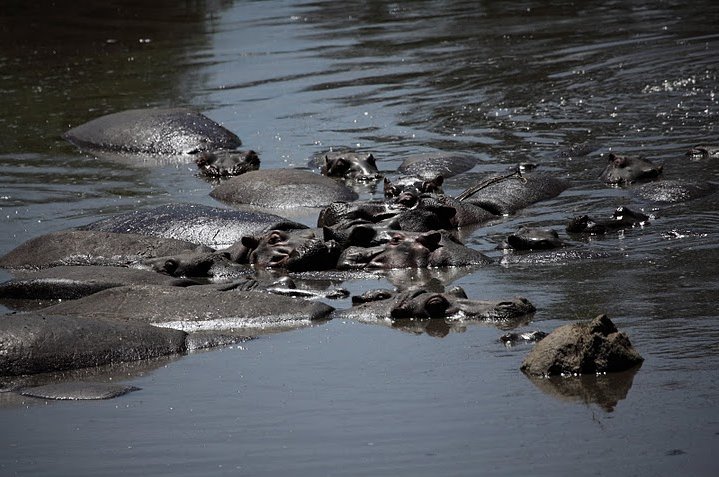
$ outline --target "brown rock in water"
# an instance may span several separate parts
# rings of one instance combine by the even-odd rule
[[[522,363],[521,370],[529,375],[595,374],[595,373],[623,371],[641,363],[643,359],[633,347],[626,335],[620,332],[606,315],[600,315],[591,321],[565,325],[556,329],[534,347]]]

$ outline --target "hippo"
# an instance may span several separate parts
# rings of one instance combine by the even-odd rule
[[[112,399],[133,392],[141,390],[141,388],[134,386],[120,383],[74,382],[60,382],[37,386],[27,387],[23,388],[18,391],[22,396],[53,400],[97,400]]]
[[[700,198],[711,194],[717,190],[717,185],[707,182],[692,182],[681,180],[663,180],[661,181],[643,184],[635,190],[637,196],[644,200],[660,203],[677,203]]]
[[[260,166],[260,159],[256,152],[251,150],[247,151],[223,151],[204,151],[198,154],[195,161],[201,175],[208,178],[213,179],[225,178],[242,174],[249,171],[258,170]]]
[[[506,267],[514,265],[565,265],[585,260],[593,260],[611,257],[610,253],[604,250],[599,250],[571,247],[565,247],[560,249],[542,250],[537,251],[531,250],[526,252],[530,253],[508,253],[502,256],[499,262],[500,265]]]
[[[609,184],[630,184],[637,181],[657,178],[662,172],[663,167],[655,165],[648,160],[640,157],[626,156],[621,156],[610,153],[608,156],[608,164],[600,175],[600,179]]]
[[[430,180],[440,175],[447,178],[466,172],[470,170],[478,164],[477,159],[467,155],[437,152],[411,155],[406,157],[400,165],[398,171],[406,175],[417,176],[421,178]]]
[[[406,190],[415,191],[419,193],[424,193],[443,194],[442,186],[444,179],[443,175],[438,175],[429,179],[416,176],[404,176],[393,181],[385,177],[383,184],[384,188],[384,197],[388,199],[397,197]]]
[[[240,204],[268,208],[323,207],[335,201],[355,201],[358,197],[357,193],[343,184],[326,177],[308,171],[288,169],[265,170],[251,171],[225,181],[212,190],[210,194],[213,198],[225,203],[233,205]]]
[[[363,152],[359,152],[342,148],[344,149],[333,150],[322,153],[315,156],[310,160],[310,165],[319,165],[321,174],[325,176],[345,179],[362,182],[375,182],[383,177],[377,167],[375,158],[371,153]]]
[[[211,248],[194,243],[172,238],[156,237],[131,233],[120,233],[90,230],[66,230],[46,234],[27,241],[0,258],[0,267],[11,269],[34,269],[65,265],[104,265],[125,266],[141,260],[162,256],[191,252],[195,253],[212,252]]]
[[[17,271],[14,278],[0,284],[0,302],[12,309],[29,309],[48,306],[50,300],[68,300],[77,299],[109,288],[133,284],[144,284],[185,287],[200,284],[195,280],[173,277],[144,270],[124,267],[102,266],[63,266],[33,271]]]
[[[540,341],[548,335],[546,332],[535,330],[536,331],[520,332],[510,332],[503,335],[498,340],[509,348],[517,345],[521,343],[535,343]]]
[[[457,196],[457,200],[480,207],[493,214],[499,216],[512,214],[536,202],[553,198],[568,188],[569,184],[564,180],[548,174],[531,172],[523,174],[518,169],[508,174],[496,176],[491,176],[484,179]]]
[[[599,235],[635,227],[642,227],[648,224],[651,217],[643,213],[635,212],[625,206],[621,206],[616,209],[611,217],[606,219],[593,219],[586,215],[575,217],[569,221],[566,227],[566,231],[571,234],[584,234]]]
[[[575,247],[559,238],[557,232],[551,229],[543,228],[522,226],[515,232],[509,235],[506,240],[497,247],[505,251],[499,262],[501,266],[507,267],[511,265],[563,265],[583,260],[589,260],[609,257],[610,255],[607,251]]]
[[[250,271],[248,267],[239,264],[233,260],[231,253],[223,251],[215,251],[213,252],[192,252],[153,258],[144,260],[132,265],[139,268],[146,268],[154,272],[171,277],[194,278],[209,278],[223,280],[242,278]]]
[[[210,152],[219,150],[232,151],[241,146],[241,141],[236,135],[200,113],[184,108],[153,108],[128,110],[99,117],[72,129],[63,134],[63,138],[81,149],[92,153],[103,152],[154,155],[188,156],[206,151]]]
[[[91,367],[123,362],[147,359],[186,351],[186,331],[157,327],[135,321],[125,321],[113,318],[89,317],[81,314],[73,316],[47,313],[47,309],[29,313],[15,313],[0,317],[0,348],[3,352],[0,356],[0,376],[13,376]]]
[[[691,148],[687,151],[686,156],[693,160],[702,160],[712,158],[719,158],[719,146],[716,145],[700,144]]]
[[[351,204],[343,203],[333,203],[321,211],[318,218],[317,226],[333,229],[337,236],[345,236],[353,233],[353,229],[358,226],[365,228],[370,226],[379,229],[387,229],[413,231],[427,231],[441,229],[452,229],[457,227],[452,219],[457,211],[452,207],[446,206],[435,195],[417,195],[415,192],[406,191],[393,202],[382,202],[373,200],[356,202]],[[371,233],[367,238],[372,238]]]
[[[54,316],[71,316],[143,323],[186,331],[247,329],[251,328],[264,330],[283,329],[306,325],[314,321],[328,319],[334,308],[321,302],[304,300],[255,290],[245,290],[247,281],[241,280],[236,288],[233,284],[221,284],[199,285],[183,288],[153,285],[132,285],[112,288],[75,300],[63,302],[41,310],[46,314]]]
[[[590,321],[567,324],[556,329],[538,343],[525,358],[520,369],[527,375],[541,376],[591,374],[623,371],[639,365],[643,362],[643,358],[633,347],[627,336],[619,331],[614,324],[606,315],[602,314]]]
[[[246,256],[246,262],[258,268],[282,268],[292,272],[327,270],[335,268],[341,252],[339,245],[332,240],[326,241],[316,236],[312,230],[299,230],[290,232],[279,230],[272,230],[260,236],[246,236],[242,238],[241,243],[245,250],[237,253],[235,259],[242,262]]]
[[[435,231],[420,233],[397,231],[392,234],[389,242],[380,246],[368,248],[351,246],[343,251],[337,263],[337,268],[341,270],[362,269],[428,268],[433,267],[482,266],[492,263],[490,259],[478,251],[469,248],[460,243],[449,234],[445,232]]]
[[[510,324],[522,320],[536,311],[534,307],[527,299],[519,297],[510,300],[496,301],[485,301],[468,299],[462,287],[454,287],[446,292],[431,292],[424,289],[412,289],[401,292],[394,292],[387,290],[378,291],[374,290],[365,293],[359,301],[354,299],[352,308],[338,312],[339,316],[366,322],[373,322],[405,320],[415,320],[478,321],[491,322],[497,324]]]
[[[600,148],[600,143],[588,141],[565,145],[553,154],[555,158],[573,158],[586,156]]]
[[[281,230],[304,229],[308,226],[284,218],[277,215],[254,211],[240,211],[197,205],[181,204],[167,204],[153,208],[134,211],[100,220],[78,228],[80,230],[88,230],[121,233],[131,233],[184,240],[216,249],[231,246],[245,236],[263,232],[269,230]]]
[[[559,238],[558,234],[555,230],[544,228],[522,226],[518,230],[507,237],[505,244],[502,244],[503,248],[511,248],[515,250],[545,250],[559,248],[567,245]]]

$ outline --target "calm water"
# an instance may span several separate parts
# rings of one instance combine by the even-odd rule
[[[264,168],[304,166],[312,153],[336,144],[372,149],[387,172],[396,168],[405,154],[438,150],[475,154],[482,161],[468,177],[449,180],[448,192],[457,193],[479,174],[498,171],[527,159],[572,180],[575,186],[554,200],[528,208],[516,216],[464,234],[468,244],[496,257],[495,244],[522,223],[563,229],[564,221],[577,214],[608,215],[619,205],[629,205],[657,216],[649,227],[590,241],[586,246],[615,253],[608,259],[564,265],[494,267],[443,277],[479,299],[526,295],[539,309],[527,329],[551,330],[564,323],[606,312],[629,337],[647,361],[636,374],[555,382],[530,380],[517,370],[529,347],[506,348],[496,340],[504,332],[490,325],[468,325],[441,338],[337,319],[320,326],[265,337],[233,347],[163,361],[119,367],[106,373],[144,389],[112,401],[64,403],[1,395],[0,473],[4,475],[107,475],[119,473],[167,474],[318,475],[717,475],[719,440],[719,319],[718,315],[719,203],[717,195],[677,205],[653,205],[636,200],[629,189],[609,189],[596,181],[608,151],[642,154],[665,166],[665,177],[719,181],[719,162],[687,160],[683,152],[695,143],[718,143],[719,9],[715,2],[548,2],[532,1],[492,2],[152,2],[153,7],[77,1],[61,9],[38,2],[9,2],[0,9],[0,254],[32,237],[140,207],[179,201],[216,205],[190,165],[136,168],[83,156],[59,138],[64,130],[102,114],[135,107],[182,105],[195,107],[240,135],[246,145],[260,153]],[[391,274],[384,280],[355,280],[344,284],[354,292],[408,280]],[[598,148],[587,156],[573,158],[559,152],[585,142]]]

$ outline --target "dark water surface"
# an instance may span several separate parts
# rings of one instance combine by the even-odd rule
[[[574,214],[607,215],[622,204],[656,215],[650,226],[589,241],[587,246],[614,253],[606,259],[562,265],[500,266],[450,274],[446,283],[462,285],[471,297],[493,299],[523,295],[538,307],[533,322],[519,328],[550,331],[563,323],[607,313],[647,360],[637,373],[560,381],[531,381],[517,369],[530,347],[506,348],[496,340],[504,331],[487,324],[421,334],[336,319],[319,326],[264,337],[244,344],[169,360],[117,367],[114,376],[143,389],[107,402],[52,402],[1,395],[0,475],[224,474],[280,475],[717,475],[719,440],[718,194],[675,205],[643,203],[627,189],[605,187],[596,180],[610,150],[643,155],[664,165],[664,178],[719,181],[718,160],[690,161],[683,152],[696,143],[718,143],[719,7],[715,2],[440,2],[148,2],[74,2],[61,8],[46,2],[7,2],[0,9],[0,254],[37,235],[86,223],[126,210],[170,202],[216,204],[190,164],[145,169],[84,156],[58,136],[69,128],[108,112],[147,106],[193,106],[226,126],[261,155],[263,169],[305,165],[310,154],[337,144],[373,150],[384,170],[394,170],[405,154],[440,150],[473,154],[482,160],[468,176],[448,180],[447,192],[457,193],[481,173],[502,171],[519,161],[532,161],[571,180],[575,186],[556,199],[464,235],[470,245],[496,257],[495,244],[522,223],[559,228]],[[385,279],[355,280],[344,284],[354,292],[409,280],[392,274]],[[578,143],[596,147],[587,156],[560,154]]]

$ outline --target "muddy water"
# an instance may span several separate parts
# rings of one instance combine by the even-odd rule
[[[642,154],[664,165],[664,178],[718,181],[719,163],[715,160],[689,161],[683,152],[695,143],[718,142],[719,9],[714,2],[559,2],[350,2],[152,2],[152,7],[77,1],[63,8],[14,2],[0,10],[0,221],[0,254],[29,238],[139,207],[178,201],[216,205],[189,165],[142,168],[86,157],[58,137],[67,129],[102,114],[135,107],[182,105],[196,107],[241,136],[246,145],[260,152],[264,168],[304,166],[309,155],[331,145],[345,145],[372,149],[387,172],[395,169],[405,154],[438,150],[471,153],[482,160],[469,175],[449,181],[447,192],[457,193],[479,174],[500,171],[519,161],[530,161],[571,180],[575,186],[558,198],[464,235],[470,245],[498,258],[496,243],[522,223],[562,228],[567,218],[577,214],[609,215],[618,205],[629,205],[656,216],[648,227],[589,241],[585,246],[612,253],[608,259],[562,265],[498,266],[441,275],[445,283],[460,284],[475,298],[528,297],[538,309],[532,321],[519,327],[549,331],[566,322],[607,313],[647,359],[638,373],[568,381],[531,381],[517,370],[529,347],[506,348],[497,341],[503,330],[485,324],[418,333],[341,320],[169,361],[120,367],[109,374],[144,389],[112,401],[71,403],[1,397],[0,468],[3,475],[91,475],[139,472],[151,474],[332,475],[587,475],[716,475],[719,428],[717,276],[719,216],[717,195],[675,205],[643,203],[628,189],[609,188],[596,181],[608,151]],[[424,278],[391,274],[382,279],[352,280],[344,285],[355,292]],[[588,145],[588,155],[565,154],[576,145]]]

